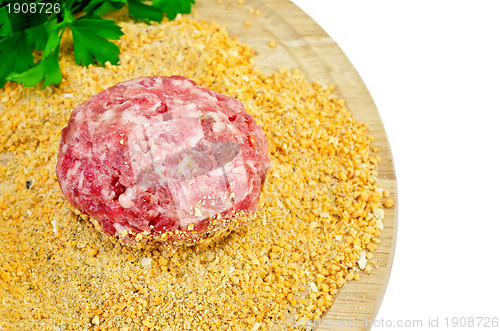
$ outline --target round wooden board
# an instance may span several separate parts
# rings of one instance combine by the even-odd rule
[[[397,221],[397,194],[396,179],[389,144],[380,117],[372,99],[363,82],[354,68],[337,44],[308,16],[295,5],[287,0],[245,0],[241,6],[236,0],[224,0],[220,3],[216,0],[198,0],[192,16],[198,19],[214,20],[220,24],[225,25],[229,34],[248,44],[257,51],[256,64],[262,71],[268,73],[283,68],[297,68],[310,80],[329,85],[333,84],[337,86],[335,93],[346,100],[354,119],[367,122],[371,130],[370,134],[375,138],[374,146],[380,147],[381,162],[377,168],[381,187],[389,191],[395,203],[393,208],[385,210],[384,227],[380,239],[382,240],[373,256],[377,266],[370,275],[361,272],[360,280],[346,283],[335,296],[334,304],[324,316],[324,324],[316,330],[370,330],[370,321],[374,321],[384,295],[389,278],[395,249]],[[0,163],[6,164],[10,159],[10,153],[1,153]],[[271,40],[276,42],[276,48],[268,47]],[[251,10],[260,10],[260,15],[251,14]],[[6,188],[10,187],[1,182],[0,187]],[[251,22],[251,26],[245,26],[247,21]],[[333,325],[343,324],[339,328],[328,324]]]
[[[324,316],[322,325],[316,330],[369,330],[382,301],[388,282],[395,250],[397,223],[397,193],[396,178],[390,148],[382,122],[374,103],[360,76],[340,48],[324,31],[320,26],[299,8],[288,0],[245,0],[241,5],[235,0],[198,0],[194,10],[194,18],[212,20],[226,26],[229,34],[248,44],[257,51],[256,64],[263,72],[271,72],[283,68],[298,68],[308,79],[324,84],[336,84],[336,94],[345,99],[354,119],[368,123],[371,130],[369,134],[375,138],[374,145],[380,148],[381,163],[377,169],[381,187],[389,191],[395,203],[393,207],[385,210],[384,227],[380,237],[382,241],[374,254],[374,260],[378,263],[369,275],[361,271],[360,280],[347,282],[335,297],[334,304]],[[268,47],[271,40],[276,42],[276,48]],[[260,15],[251,14],[253,10],[260,10]]]

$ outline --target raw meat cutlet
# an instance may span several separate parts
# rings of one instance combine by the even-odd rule
[[[76,208],[95,219],[105,233],[130,238],[137,236],[151,238],[157,241],[181,244],[191,244],[211,235],[242,224],[255,212],[270,162],[265,134],[237,99],[216,93],[184,77],[148,76],[120,83],[93,96],[75,108],[62,134],[56,172],[64,197]]]

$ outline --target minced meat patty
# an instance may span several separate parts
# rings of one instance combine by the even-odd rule
[[[148,76],[120,83],[93,96],[74,109],[67,125],[62,132],[56,172],[64,196],[74,207],[95,219],[105,233],[133,239],[139,235],[161,242],[192,244],[201,239],[245,223],[244,219],[255,212],[270,163],[269,152],[264,132],[237,99],[216,93],[184,77]]]

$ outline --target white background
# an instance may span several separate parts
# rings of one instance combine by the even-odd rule
[[[358,1],[292,0],[320,24],[339,45],[362,77],[377,106],[387,132],[395,163],[399,194],[399,220],[396,253],[390,281],[377,320],[423,320],[423,327],[404,328],[415,330],[457,330],[462,328],[446,328],[445,317],[500,317],[499,253],[500,229],[500,137],[500,1]],[[438,319],[439,328],[427,327],[429,318]],[[476,326],[467,330],[492,330],[480,327]],[[388,327],[375,327],[371,330],[384,330]]]

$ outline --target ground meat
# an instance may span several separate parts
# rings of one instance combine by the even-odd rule
[[[107,234],[129,238],[146,237],[165,242],[195,243],[201,239],[245,223],[244,219],[255,212],[270,162],[268,147],[264,133],[238,100],[196,85],[193,81],[183,77],[149,76],[120,83],[93,96],[75,108],[66,127],[62,131],[56,174],[64,196],[77,209],[91,216]]]

